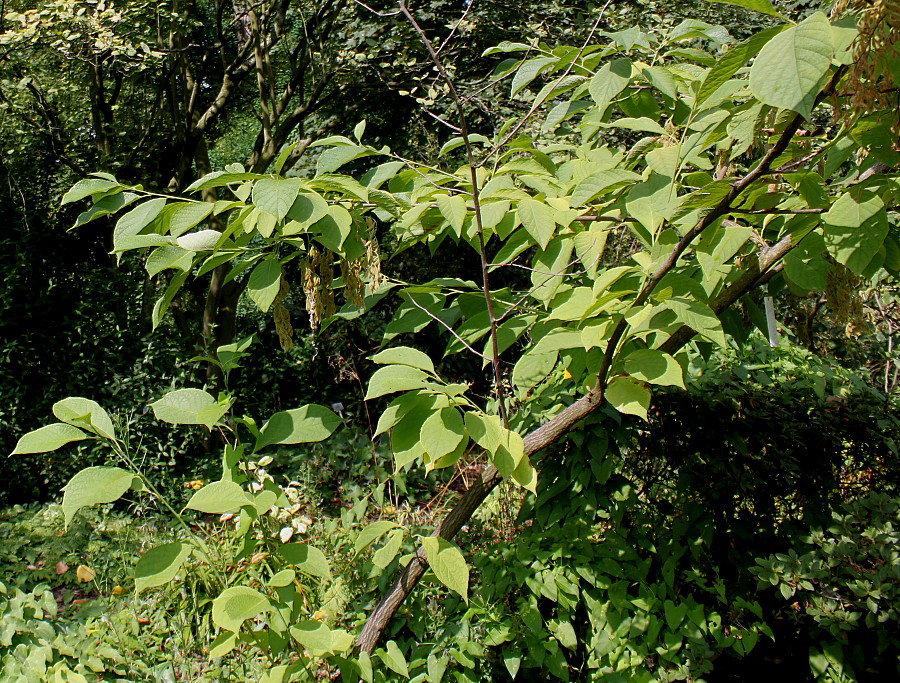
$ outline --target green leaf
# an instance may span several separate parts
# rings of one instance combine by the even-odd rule
[[[627,212],[641,223],[651,234],[655,233],[663,221],[671,217],[678,203],[678,198],[674,182],[671,178],[653,172],[645,182],[632,186],[626,198],[626,206]]]
[[[91,195],[104,193],[121,186],[117,182],[105,179],[95,178],[89,178],[77,182],[73,187],[66,192],[61,201],[63,205],[77,201]]]
[[[254,182],[251,198],[254,205],[260,210],[275,216],[279,220],[283,220],[293,205],[299,193],[303,180],[299,178],[282,178],[264,178]]]
[[[367,400],[391,393],[416,389],[424,388],[430,378],[427,373],[417,368],[401,365],[390,365],[377,370],[371,377],[365,398]]]
[[[790,28],[777,35],[762,48],[750,71],[749,87],[753,95],[766,104],[797,112],[809,120],[820,87],[831,65],[833,50],[832,28],[823,12],[816,12],[798,25]]]
[[[664,305],[675,313],[680,321],[702,336],[716,343],[722,347],[726,346],[726,340],[719,320],[708,306],[698,301],[674,297],[664,300]]]
[[[632,66],[630,61],[620,57],[604,65],[591,79],[589,86],[589,93],[598,106],[598,111],[602,114],[613,99],[617,97],[628,84],[631,78]]]
[[[324,579],[331,580],[330,566],[326,556],[320,549],[306,543],[290,543],[282,545],[279,549],[279,553],[287,564],[308,575]]]
[[[431,536],[421,538],[422,547],[425,551],[427,561],[435,575],[442,584],[462,597],[468,605],[468,598],[467,594],[469,577],[469,570],[461,551],[457,546],[442,538]]]
[[[317,162],[316,176],[333,172],[345,164],[359,158],[372,155],[372,151],[366,147],[353,145],[355,146],[346,146],[334,147],[324,150],[320,155]]]
[[[555,210],[545,203],[540,201],[528,198],[520,201],[517,207],[518,216],[526,230],[540,246],[542,250],[546,249],[555,232],[556,224],[554,218]]]
[[[529,352],[522,355],[516,363],[513,370],[512,381],[515,386],[524,389],[530,389],[535,387],[552,371],[557,361],[558,354],[554,352],[539,353]]]
[[[19,439],[15,448],[9,455],[51,452],[68,443],[86,439],[90,437],[84,432],[69,424],[55,423],[27,433]]]
[[[76,397],[69,397],[54,404],[52,410],[54,415],[62,421],[79,428],[85,429],[107,439],[115,440],[115,433],[112,421],[106,411],[97,403],[88,399]]]
[[[311,226],[309,230],[317,235],[317,240],[330,251],[340,253],[344,243],[351,232],[353,220],[351,215],[343,206],[333,205],[329,207],[328,214]]]
[[[516,71],[511,86],[510,97],[514,97],[531,82],[548,66],[555,63],[559,60],[554,57],[537,57],[528,60],[521,65]]]
[[[113,251],[119,251],[128,247],[127,238],[137,235],[155,220],[166,206],[166,198],[154,198],[140,204],[120,218],[116,224],[113,235]]]
[[[161,322],[166,311],[177,293],[186,280],[189,273],[187,270],[174,274],[171,278],[164,294],[154,303],[154,307],[152,313],[152,324],[154,331]]]
[[[177,245],[183,249],[193,252],[214,250],[219,242],[222,238],[222,232],[210,229],[193,232],[181,236],[176,239]]]
[[[234,513],[244,506],[253,505],[253,498],[248,494],[234,481],[217,481],[206,485],[194,493],[186,505],[186,508],[209,514],[219,514]]]
[[[332,653],[334,645],[333,632],[328,626],[317,620],[306,619],[299,621],[290,627],[290,635],[298,641],[309,654],[314,657],[320,657]]]
[[[315,404],[308,404],[299,408],[277,413],[271,417],[261,430],[254,451],[258,451],[272,444],[290,444],[319,442],[329,437],[342,423],[342,419],[331,410],[323,406]]]
[[[296,572],[291,569],[285,569],[276,573],[267,581],[267,585],[271,587],[282,588],[291,585],[296,579]]]
[[[181,271],[188,271],[191,267],[193,263],[193,252],[178,246],[167,245],[157,248],[150,254],[145,263],[145,267],[150,277],[154,276],[166,269],[175,268]]]
[[[169,232],[172,236],[177,237],[204,220],[212,213],[215,207],[213,202],[190,202],[180,203],[175,206],[173,211],[170,215],[168,221]]]
[[[624,117],[603,125],[607,128],[620,128],[635,131],[652,133],[658,135],[665,135],[666,131],[658,122],[647,117],[636,118]]]
[[[675,386],[685,388],[682,367],[672,356],[661,351],[652,349],[645,349],[632,352],[624,360],[624,371],[636,379],[659,385]]]
[[[433,363],[429,357],[423,352],[411,347],[402,346],[387,349],[378,353],[371,357],[372,361],[378,364],[385,365],[395,364],[418,368],[431,374],[435,374],[435,369]]]
[[[862,275],[866,267],[882,246],[888,231],[888,220],[883,201],[878,195],[866,191],[852,190],[840,196],[824,216],[822,222],[825,241],[828,251],[838,262],[843,264],[857,275]]]
[[[447,220],[457,235],[460,235],[468,212],[465,199],[459,195],[450,196],[446,195],[437,195],[435,200],[441,213]]]
[[[267,597],[261,593],[246,586],[234,586],[223,591],[213,602],[212,615],[212,620],[218,627],[235,633],[239,631],[243,622],[249,619],[253,619],[265,612],[271,611],[272,607]]]
[[[186,388],[169,392],[156,402],[150,404],[156,418],[171,424],[195,424],[204,425],[209,429],[227,412],[228,407],[217,402],[213,396],[202,390],[194,388]]]
[[[298,223],[302,228],[307,228],[315,223],[328,214],[328,205],[325,199],[318,194],[310,193],[303,193],[298,195],[287,215],[287,218]],[[285,225],[284,235],[293,234]]]
[[[640,384],[627,377],[616,376],[612,379],[606,388],[605,397],[608,402],[621,413],[636,415],[646,420],[651,397],[650,391]]]
[[[458,409],[451,407],[447,407],[431,415],[422,425],[420,435],[421,444],[431,461],[435,461],[447,454],[453,452],[466,437],[466,430],[462,415]]]
[[[278,259],[273,257],[262,261],[255,266],[249,278],[247,288],[248,295],[257,305],[261,312],[266,312],[274,301],[279,291],[282,269]]]
[[[772,4],[770,0],[707,0],[708,2],[722,4],[727,4],[745,8],[771,16],[786,19],[783,15],[778,12]]]
[[[407,663],[405,658],[394,640],[389,640],[384,651],[379,650],[378,654],[387,667],[396,673],[408,679],[409,675]]]
[[[453,150],[465,145],[465,139],[462,137],[454,137],[443,145],[439,151],[438,157],[440,157]],[[482,134],[469,134],[468,139],[470,144],[475,143],[490,144],[490,140]],[[401,168],[400,162],[388,162],[391,164],[399,164],[395,166],[391,166],[391,177]],[[389,164],[384,164],[381,166],[389,166]],[[366,184],[369,185],[368,181]]]
[[[183,542],[174,542],[152,548],[142,555],[135,566],[135,591],[139,594],[142,590],[167,584],[173,580],[180,569],[191,553],[193,548],[191,544]]]
[[[379,520],[368,525],[362,530],[355,540],[354,547],[357,554],[373,543],[377,541],[386,533],[391,530],[400,527],[397,523],[387,520]]]
[[[115,501],[119,499],[128,489],[143,490],[143,485],[140,479],[133,473],[117,467],[89,467],[78,472],[63,488],[64,492],[62,506],[66,528],[70,524],[75,514],[82,508]]]
[[[765,44],[776,35],[784,30],[785,26],[777,26],[763,30],[741,43],[734,46],[718,59],[717,63],[707,72],[696,98],[696,107],[704,102],[721,86],[727,81],[752,58],[758,54]]]
[[[394,529],[388,533],[388,538],[381,548],[372,556],[372,561],[375,566],[383,570],[392,562],[400,550],[404,537],[404,533],[403,529]]]

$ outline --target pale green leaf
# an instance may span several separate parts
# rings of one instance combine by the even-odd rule
[[[261,614],[269,611],[273,608],[267,597],[261,593],[246,586],[234,586],[225,590],[213,601],[212,614],[212,620],[218,627],[234,633],[238,632],[244,621],[255,618]]]
[[[763,47],[750,70],[749,88],[756,98],[769,105],[794,111],[809,119],[820,87],[831,65],[833,50],[833,40],[831,27],[826,16],[821,12],[817,12],[799,24],[784,31],[776,36]]]
[[[770,0],[707,0],[710,2],[722,4],[727,4],[741,7],[765,14],[771,16],[784,19],[784,16],[778,12],[772,4]]]
[[[394,640],[389,640],[384,651],[379,651],[379,656],[388,668],[407,679],[409,678],[408,666],[405,658]]]
[[[160,197],[151,199],[140,204],[124,215],[117,222],[113,234],[113,251],[120,251],[132,247],[133,240],[128,239],[136,236],[156,219],[166,206],[166,199]],[[160,236],[154,236],[162,239],[164,243],[169,240]]]
[[[266,258],[256,265],[250,275],[247,286],[247,294],[257,305],[260,311],[266,312],[275,300],[280,288],[282,269],[277,258]]]
[[[620,58],[604,65],[591,79],[589,86],[589,93],[598,106],[598,110],[602,114],[611,101],[618,96],[627,85],[631,78],[632,66],[628,59]]]
[[[301,572],[314,577],[330,580],[331,576],[330,565],[324,553],[318,548],[307,543],[289,543],[281,546],[278,551],[285,562]]]
[[[466,437],[465,425],[460,411],[452,407],[448,407],[434,413],[421,425],[420,438],[423,449],[432,461],[436,461],[443,456],[454,451]]]
[[[69,424],[55,423],[27,433],[19,439],[15,448],[9,455],[51,452],[68,443],[86,439],[90,437],[84,432]]]
[[[209,229],[194,232],[180,236],[176,240],[177,245],[183,249],[193,252],[214,250],[219,241],[222,237],[222,233],[218,231]]]
[[[388,520],[379,520],[368,525],[360,532],[355,541],[354,548],[357,554],[381,538],[385,533],[400,526],[396,523]]]
[[[98,467],[85,468],[73,476],[63,489],[63,496],[62,507],[66,528],[70,524],[75,514],[82,508],[115,501],[119,499],[128,489],[142,490],[143,486],[140,479],[133,473],[117,467]]]
[[[543,202],[529,198],[521,200],[517,207],[518,216],[526,230],[540,246],[543,251],[554,235],[556,225],[554,217],[555,210]]]
[[[154,276],[166,269],[173,268],[183,271],[188,271],[191,267],[193,263],[193,252],[178,246],[166,245],[156,249],[150,254],[145,263],[145,267],[150,277]]]
[[[783,25],[764,29],[743,42],[733,46],[723,55],[718,59],[716,64],[706,74],[700,89],[696,97],[696,106],[701,105],[705,101],[751,59],[757,55],[766,43],[779,33],[786,29]]]
[[[299,227],[295,230],[299,232],[301,228],[307,228],[321,219],[328,214],[328,205],[325,199],[318,194],[310,193],[301,193],[296,198],[293,204],[287,214],[287,218],[296,222]],[[285,227],[285,234],[289,234],[286,225]]]
[[[659,385],[677,386],[685,389],[682,367],[672,356],[661,351],[652,349],[644,349],[632,352],[624,360],[624,371],[636,379]]]
[[[447,220],[458,236],[460,234],[468,212],[465,199],[459,195],[450,196],[446,195],[437,195],[435,200],[441,213]]]
[[[212,202],[188,202],[176,204],[173,211],[169,216],[168,223],[169,232],[172,236],[177,237],[204,220],[212,213],[215,207]]]
[[[210,429],[227,411],[227,407],[217,402],[213,396],[203,390],[194,388],[186,388],[169,392],[157,401],[150,404],[156,418],[171,424],[197,424],[204,425]]]
[[[469,572],[468,567],[462,554],[458,547],[445,539],[433,536],[428,536],[421,539],[422,546],[425,551],[427,561],[438,580],[448,588],[461,596],[468,605],[468,590]]]
[[[626,208],[628,213],[642,224],[653,235],[663,222],[672,216],[677,205],[678,198],[673,179],[652,172],[650,177],[642,183],[633,186],[626,197]]]
[[[316,404],[309,404],[299,408],[281,412],[274,414],[262,428],[254,450],[257,451],[272,444],[290,444],[319,442],[329,437],[342,423],[342,419],[330,409]]]
[[[135,590],[137,594],[145,589],[165,585],[172,581],[193,550],[192,545],[184,542],[174,542],[151,548],[141,556],[135,567]]]
[[[531,82],[547,67],[558,62],[557,58],[553,57],[537,57],[528,60],[521,65],[516,71],[511,86],[510,97],[514,97]]]
[[[853,190],[840,196],[824,216],[822,222],[826,246],[831,255],[857,275],[861,275],[883,244],[888,231],[888,220],[883,201],[879,196],[871,192]]]
[[[408,366],[421,369],[431,374],[435,374],[435,369],[432,361],[426,354],[419,350],[411,347],[402,346],[387,349],[378,353],[371,357],[372,362],[382,365],[388,365],[392,364]]]
[[[120,187],[119,183],[111,180],[98,178],[89,178],[77,182],[73,187],[66,192],[62,199],[63,205],[77,201],[94,194],[101,194]]]
[[[303,180],[299,178],[263,178],[254,183],[252,193],[252,203],[259,209],[274,216],[279,220],[283,220],[293,205],[299,193]]]
[[[236,483],[232,481],[217,481],[206,485],[194,493],[186,505],[186,508],[209,514],[219,514],[234,513],[238,511],[244,506],[253,505],[253,498],[248,494]]]
[[[401,365],[390,365],[377,370],[371,377],[365,398],[367,400],[391,393],[416,389],[424,388],[430,378],[426,372],[417,368]]]
[[[627,377],[617,376],[610,381],[606,388],[604,396],[609,403],[620,412],[626,414],[632,414],[647,419],[647,410],[650,404],[651,394],[647,388]]]
[[[100,436],[115,441],[115,432],[112,420],[106,411],[94,401],[78,397],[69,397],[54,404],[52,410],[54,415],[62,421],[94,433]]]
[[[317,240],[330,251],[340,253],[345,241],[350,234],[353,220],[351,214],[343,206],[333,205],[328,208],[329,213],[310,226],[310,232],[317,234]]]
[[[539,383],[551,372],[557,361],[557,353],[553,352],[543,353],[534,353],[530,352],[521,356],[514,367],[512,378],[513,384],[517,387],[524,389],[531,389]]]

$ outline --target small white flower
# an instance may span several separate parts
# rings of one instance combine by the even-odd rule
[[[294,530],[290,527],[283,527],[279,533],[279,537],[282,543],[286,543],[290,540],[294,533]]]

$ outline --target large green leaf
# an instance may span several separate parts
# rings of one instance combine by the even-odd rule
[[[186,560],[190,555],[193,548],[191,544],[183,542],[174,542],[152,548],[142,555],[135,566],[135,590],[137,594],[145,589],[164,585],[172,581]]]
[[[169,232],[172,236],[177,237],[204,220],[212,213],[215,207],[213,202],[187,202],[176,204],[168,219],[168,224]]]
[[[423,352],[411,347],[402,346],[386,349],[378,353],[371,357],[372,361],[378,364],[385,365],[395,364],[408,366],[421,369],[429,373],[434,374],[435,370],[433,363],[429,357]]]
[[[247,291],[248,295],[257,305],[261,312],[266,312],[274,301],[279,291],[282,269],[278,259],[273,257],[261,261],[253,270],[248,280]]]
[[[591,79],[589,86],[589,93],[598,106],[598,110],[602,113],[613,99],[625,88],[630,80],[632,72],[631,62],[622,57],[604,65]]]
[[[556,224],[554,219],[555,209],[543,202],[532,199],[524,199],[519,202],[517,209],[519,218],[526,230],[539,245],[541,249],[545,249],[555,233]]]
[[[293,205],[299,193],[303,180],[299,178],[264,178],[259,180],[254,184],[252,194],[252,202],[259,209],[274,216],[279,220],[283,220]]]
[[[785,18],[775,9],[770,0],[707,0],[707,2],[733,5],[753,10],[773,17]]]
[[[386,533],[391,530],[400,527],[397,523],[387,520],[379,520],[368,525],[360,532],[355,541],[354,546],[355,552],[358,553],[365,549],[378,540]]]
[[[670,355],[656,349],[645,349],[632,352],[624,360],[624,371],[636,379],[659,385],[677,386],[685,389],[683,377],[683,370],[680,364]]]
[[[27,433],[19,439],[15,448],[9,455],[50,452],[68,443],[90,438],[86,433],[69,424],[55,423]]]
[[[69,397],[54,404],[52,411],[57,418],[71,425],[84,429],[111,440],[115,440],[115,433],[112,420],[104,409],[94,401],[78,397]]]
[[[763,30],[728,50],[707,73],[696,97],[696,103],[698,107],[705,101],[751,59],[756,56],[768,41],[786,28],[782,26],[777,26]]]
[[[206,485],[194,493],[185,507],[194,510],[209,514],[216,514],[235,513],[244,506],[253,505],[253,498],[247,493],[234,481],[217,481]]]
[[[431,536],[421,538],[422,546],[425,552],[427,561],[438,580],[449,589],[460,595],[468,605],[468,591],[469,572],[468,567],[462,554],[458,547],[445,539]]]
[[[319,657],[338,652],[346,651],[352,645],[353,639],[343,630],[333,630],[323,623],[316,620],[307,619],[299,621],[290,627],[290,635],[297,640],[312,657]]]
[[[213,396],[203,390],[194,388],[186,388],[169,392],[157,401],[150,404],[156,418],[172,424],[195,424],[204,425],[209,429],[227,412],[228,407],[217,402]]]
[[[833,50],[833,41],[831,27],[826,16],[821,12],[816,12],[801,23],[777,35],[763,47],[751,68],[749,84],[752,94],[764,103],[777,107],[794,111],[810,119],[816,96],[831,65]]]
[[[708,306],[699,301],[676,297],[667,299],[663,302],[666,307],[675,312],[679,320],[699,334],[723,347],[726,345],[726,340],[719,320]]]
[[[113,235],[113,251],[119,251],[133,247],[129,238],[137,235],[157,218],[166,206],[166,198],[157,197],[142,203],[121,217],[116,224]]]
[[[862,275],[869,263],[881,247],[888,232],[888,220],[883,201],[879,196],[871,192],[852,190],[840,196],[822,219],[825,241],[828,251],[838,262],[843,264],[857,275]]]
[[[628,193],[626,200],[626,208],[629,214],[636,219],[652,234],[659,228],[663,221],[671,217],[678,203],[678,197],[673,179],[656,173],[651,173],[649,178],[644,182],[632,186]]]
[[[61,202],[63,205],[77,201],[94,194],[104,193],[119,187],[119,183],[111,180],[98,178],[87,178],[79,181],[70,189],[64,195]]]
[[[423,388],[431,377],[425,372],[417,368],[403,365],[391,365],[378,369],[371,377],[365,398],[367,400],[391,393]]]
[[[263,613],[271,610],[272,606],[266,596],[259,592],[246,586],[235,586],[227,589],[214,600],[212,611],[212,620],[219,627],[228,631],[237,632],[245,620],[253,619]]]
[[[420,432],[421,444],[431,461],[435,461],[447,454],[453,452],[466,437],[466,431],[463,418],[458,409],[452,407],[448,407],[433,413],[422,425]]]
[[[342,419],[331,410],[323,406],[315,404],[309,404],[299,408],[281,412],[274,414],[262,428],[254,450],[257,451],[271,444],[290,444],[319,442],[329,437],[342,423]]]
[[[78,472],[67,484],[63,489],[64,493],[62,507],[66,527],[81,508],[116,501],[129,489],[142,490],[143,486],[141,479],[132,472],[116,467],[89,467]]]
[[[646,420],[651,397],[650,391],[642,385],[627,377],[617,376],[612,379],[606,388],[605,397],[608,402],[621,413],[636,415]]]
[[[291,565],[296,569],[308,575],[324,579],[331,579],[330,565],[324,553],[316,547],[306,543],[290,543],[282,545],[279,549],[279,553],[287,564]]]
[[[379,656],[387,667],[396,673],[408,679],[409,675],[408,666],[405,657],[394,640],[389,640],[384,651],[378,651]]]

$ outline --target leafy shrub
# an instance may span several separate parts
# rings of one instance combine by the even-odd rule
[[[848,504],[833,513],[829,526],[813,528],[809,534],[800,538],[787,553],[779,553],[756,560],[759,566],[752,570],[761,584],[776,587],[788,605],[784,611],[810,633],[810,665],[818,681],[856,680],[855,676],[877,674],[887,677],[900,673],[896,656],[900,640],[900,499],[883,494],[874,494]]]

